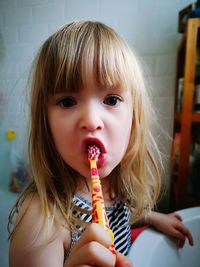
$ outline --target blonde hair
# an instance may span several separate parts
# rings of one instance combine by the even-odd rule
[[[87,78],[84,71],[87,67],[87,73],[91,72],[94,76],[97,82],[104,87],[116,87],[125,88],[131,90],[133,99],[133,118],[131,135],[129,145],[122,161],[110,175],[110,180],[115,193],[127,204],[130,209],[135,220],[147,210],[153,208],[159,195],[160,189],[160,176],[159,171],[160,153],[151,132],[149,123],[152,115],[151,110],[140,66],[135,56],[132,51],[123,39],[112,29],[100,22],[84,21],[77,21],[66,25],[60,29],[47,39],[41,48],[35,61],[32,86],[31,101],[31,120],[29,142],[29,152],[32,168],[34,180],[27,188],[22,196],[21,201],[32,192],[37,192],[41,201],[43,213],[47,217],[55,211],[55,207],[60,210],[66,222],[69,226],[73,227],[72,204],[72,198],[76,190],[76,171],[72,169],[66,164],[58,153],[54,144],[47,118],[47,103],[50,96],[57,92],[65,90],[76,90],[84,84]],[[115,182],[113,182],[113,177],[115,177]]]

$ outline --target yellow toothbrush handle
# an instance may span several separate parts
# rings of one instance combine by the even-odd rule
[[[114,244],[114,236],[114,235],[112,231],[109,226],[109,223],[105,208],[104,202],[101,185],[98,173],[96,162],[95,160],[90,160],[91,175],[92,185],[92,222],[98,223],[100,225],[108,232],[112,239]],[[114,245],[113,243],[109,248],[112,253],[115,254],[116,254]]]

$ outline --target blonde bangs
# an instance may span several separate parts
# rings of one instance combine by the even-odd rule
[[[125,42],[111,29],[102,24],[88,22],[83,26],[81,22],[75,22],[61,29],[50,37],[44,44],[40,52],[40,55],[38,61],[40,68],[39,72],[40,76],[41,88],[43,92],[43,97],[66,91],[77,91],[82,87],[87,86],[89,77],[94,77],[95,81],[103,88],[113,87],[116,88],[124,89],[129,87],[131,83],[130,79],[133,74],[131,73],[130,54],[126,52],[127,46]],[[127,72],[127,69],[130,70],[130,76]]]
[[[124,49],[124,44],[120,38],[116,36],[114,31],[108,31],[108,29],[103,27],[99,27],[97,24],[93,31],[85,44],[83,52],[81,56],[81,67],[80,71],[81,75],[80,79],[83,84],[81,85],[86,86],[89,82],[87,77],[94,77],[98,85],[102,88],[108,88],[112,87],[122,89],[127,89],[130,85],[130,81],[127,76],[128,59],[128,55],[125,56],[123,51]]]

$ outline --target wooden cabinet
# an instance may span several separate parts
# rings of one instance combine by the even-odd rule
[[[200,205],[200,199],[191,197],[188,192],[189,181],[191,144],[192,144],[192,130],[194,125],[200,126],[200,112],[194,111],[195,94],[196,96],[195,87],[196,89],[195,79],[198,74],[200,75],[197,63],[197,51],[198,51],[200,35],[200,18],[193,18],[187,20],[186,30],[183,35],[181,44],[178,51],[177,64],[177,76],[175,100],[174,121],[174,138],[177,133],[180,138],[178,161],[177,168],[172,167],[172,190],[171,199],[172,209],[179,209],[191,206]],[[182,99],[180,104],[180,80],[182,83]],[[174,157],[174,151],[173,149],[172,158]],[[200,173],[199,175],[199,182],[200,180]],[[199,192],[200,194],[200,187]]]

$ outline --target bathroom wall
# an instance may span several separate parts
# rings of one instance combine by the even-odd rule
[[[33,58],[38,48],[47,37],[60,26],[72,20],[83,19],[99,20],[106,23],[118,31],[128,42],[134,49],[140,58],[146,72],[149,90],[152,88],[152,100],[158,111],[159,116],[158,118],[164,132],[171,135],[173,124],[173,113],[176,53],[180,37],[177,31],[178,17],[178,11],[192,2],[188,0],[122,0],[26,0],[0,0],[0,188],[7,188],[9,179],[10,163],[10,156],[11,142],[6,141],[5,134],[8,128],[13,128],[17,134],[16,146],[20,154],[23,152],[26,141],[27,117],[27,107],[28,107],[26,86],[29,68]],[[167,158],[169,158],[171,141],[161,131],[158,136],[162,149]],[[166,172],[164,176],[168,178],[168,160],[166,163]]]

